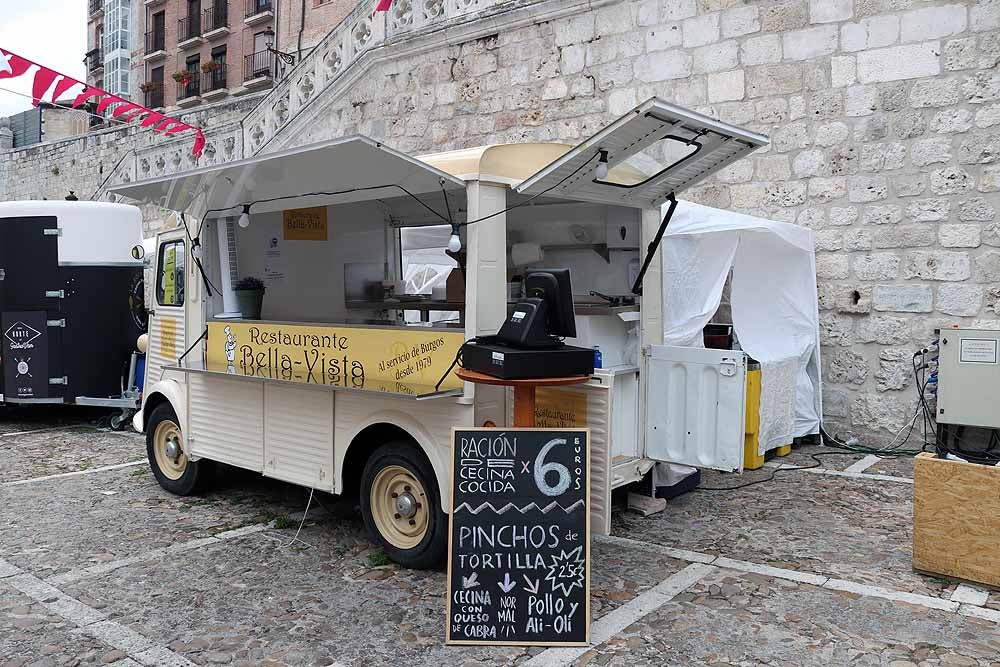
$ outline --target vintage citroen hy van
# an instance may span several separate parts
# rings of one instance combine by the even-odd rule
[[[604,362],[586,386],[538,392],[537,425],[587,425],[591,428],[592,524],[599,533],[609,530],[611,489],[642,479],[659,460],[734,469],[741,464],[745,357],[720,349],[680,362],[662,344],[662,284],[657,249],[677,194],[768,142],[766,138],[652,98],[576,147],[557,144],[496,145],[418,157],[407,156],[367,137],[354,136],[117,187],[114,193],[176,212],[177,228],[158,235],[145,397],[134,425],[147,434],[149,464],[162,487],[177,494],[194,493],[205,484],[208,467],[215,461],[335,494],[358,494],[365,524],[390,557],[405,566],[428,567],[444,558],[450,497],[449,462],[452,427],[511,424],[511,402],[504,388],[467,385],[447,371],[464,340],[497,332],[517,294],[519,275],[533,264],[570,267],[576,303],[578,345],[600,348]],[[673,415],[650,390],[650,377],[666,377],[669,364],[681,363],[736,370],[712,375],[712,402]],[[233,289],[246,277],[260,278],[265,288],[260,314]],[[679,437],[685,422],[711,420],[702,437]],[[677,382],[705,383],[705,373],[690,372]]]

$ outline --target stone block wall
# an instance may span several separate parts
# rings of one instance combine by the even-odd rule
[[[954,325],[1000,327],[1000,0],[593,0],[587,3],[521,0],[487,22],[491,31],[463,42],[449,29],[413,36],[408,49],[385,46],[351,67],[365,69],[346,85],[331,86],[290,119],[280,118],[281,130],[263,145],[255,144],[253,127],[244,127],[247,150],[269,151],[354,133],[366,134],[400,150],[419,153],[494,143],[533,141],[577,142],[651,95],[771,136],[771,145],[682,195],[702,203],[807,226],[816,234],[826,416],[835,432],[860,434],[870,442],[885,441],[911,419],[917,401],[909,357],[932,339],[934,327]],[[54,161],[37,154],[38,163],[12,188],[61,191],[66,186],[49,175]],[[557,19],[543,18],[571,5],[580,11]],[[0,159],[10,189],[9,160]]]

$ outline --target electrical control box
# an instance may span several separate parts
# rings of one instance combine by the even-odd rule
[[[940,333],[938,382],[937,423],[976,426],[990,428],[1000,428],[1000,330],[942,329]]]

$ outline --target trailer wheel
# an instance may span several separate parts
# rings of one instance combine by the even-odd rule
[[[360,504],[366,527],[391,560],[405,567],[420,569],[430,568],[440,564],[445,557],[447,544],[447,518],[441,507],[437,484],[432,467],[418,447],[408,442],[392,442],[379,447],[367,461],[362,475]]]
[[[152,411],[146,431],[147,437],[147,457],[154,476],[161,487],[172,493],[184,496],[196,493],[203,487],[208,475],[208,461],[190,461],[181,448],[182,434],[177,417],[169,404],[163,403]]]

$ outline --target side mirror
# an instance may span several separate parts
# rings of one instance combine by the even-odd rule
[[[135,245],[131,250],[132,257],[136,260],[142,260],[145,255],[145,251],[143,245]]]

